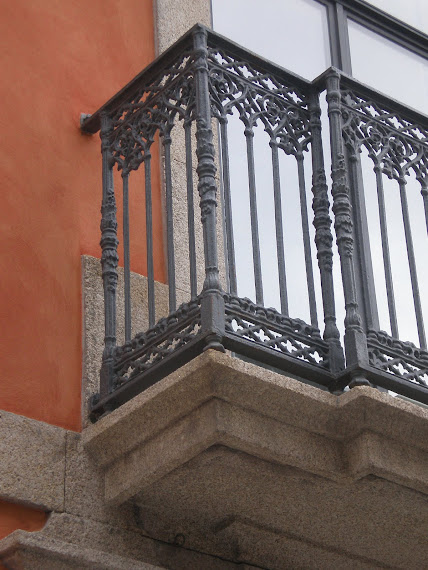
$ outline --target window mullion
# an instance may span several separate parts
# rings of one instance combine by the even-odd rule
[[[347,23],[347,15],[342,5],[334,1],[328,4],[328,17],[330,42],[331,58],[333,66],[350,75],[352,74],[350,51]]]

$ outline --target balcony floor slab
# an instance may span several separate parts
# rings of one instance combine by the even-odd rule
[[[85,430],[83,437],[85,448],[104,472],[106,500],[113,506],[132,500],[152,534],[160,537],[171,529],[185,540],[188,547],[241,562],[269,568],[328,568],[423,567],[427,544],[428,512],[428,414],[426,409],[367,387],[359,387],[338,396],[221,353],[208,351]]]

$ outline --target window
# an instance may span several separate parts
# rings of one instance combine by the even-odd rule
[[[332,65],[389,95],[423,112],[428,113],[428,67],[425,62],[428,57],[428,7],[425,0],[373,0],[369,3],[359,0],[265,0],[262,10],[257,0],[212,0],[214,30],[299,75],[311,80]]]
[[[313,0],[291,0],[271,1],[264,4],[265,9],[260,10],[260,0],[213,0],[213,18],[214,30],[258,54],[307,79],[311,80],[331,65],[328,28],[328,14],[325,6]]]

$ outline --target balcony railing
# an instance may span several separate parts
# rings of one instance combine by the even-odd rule
[[[93,418],[118,406],[208,348],[230,351],[337,391],[349,385],[373,384],[428,404],[428,362],[414,241],[426,240],[426,234],[415,236],[408,205],[406,183],[410,176],[421,186],[421,203],[428,229],[428,119],[331,68],[311,83],[255,55],[198,24],[94,114],[83,121],[82,131],[101,134],[103,165],[103,194],[101,230],[102,263],[105,303],[105,337],[100,394],[93,399]],[[130,174],[144,168],[149,329],[131,338],[130,241],[128,202]],[[232,124],[242,123],[247,194],[255,301],[238,296],[236,228],[233,208],[233,151],[227,142]],[[169,316],[158,320],[156,310],[153,250],[151,152],[155,144],[161,147],[164,190],[169,307]],[[403,229],[420,348],[399,338],[389,237],[398,225]],[[294,273],[285,256],[284,197],[292,190],[298,197],[306,283],[299,295],[309,308],[310,324],[290,312],[288,294]],[[391,335],[379,329],[366,208],[367,188],[363,183],[362,154],[373,160],[383,266]],[[125,344],[116,346],[116,294],[119,264],[114,169],[122,174],[125,323]],[[261,247],[265,245],[259,214],[261,196],[273,201],[271,222],[274,238],[268,263],[262,260]],[[270,183],[256,177],[257,147],[254,143],[256,130],[263,131],[271,160]],[[336,320],[337,283],[333,276],[333,263],[340,263],[345,315],[343,345]],[[387,220],[389,194],[384,190],[384,177],[396,181],[401,205],[401,220]],[[278,310],[263,306],[267,271],[278,279]],[[181,148],[184,183],[176,182],[174,155]],[[285,155],[296,175],[293,190],[281,163]],[[326,91],[328,121],[321,122],[320,94]],[[312,212],[307,205],[307,174],[312,175]],[[331,181],[325,177],[324,157],[331,154]],[[177,298],[187,289],[188,299],[177,308]],[[177,268],[188,275],[178,286]],[[323,139],[321,128],[330,134],[330,145]],[[320,314],[325,321],[321,332],[317,321]],[[335,250],[331,220],[334,214]]]

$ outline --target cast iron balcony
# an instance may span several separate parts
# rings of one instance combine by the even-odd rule
[[[421,203],[428,228],[428,118],[355,81],[332,68],[311,83],[245,50],[198,24],[94,114],[83,121],[82,130],[87,133],[101,132],[103,164],[103,192],[101,232],[102,262],[105,302],[105,339],[100,394],[93,399],[93,419],[117,407],[207,349],[226,350],[336,391],[351,385],[370,383],[428,404],[428,361],[414,243],[427,237],[414,234],[407,201],[407,181],[410,175],[421,185]],[[231,170],[228,131],[231,115],[242,122],[247,170],[255,301],[238,296],[234,236],[239,229],[233,226]],[[149,329],[131,337],[130,266],[128,192],[130,174],[144,166]],[[295,159],[301,210],[301,225],[307,284],[302,296],[309,307],[310,324],[289,313],[288,284],[293,278],[293,268],[285,265],[283,199],[288,189],[280,170],[281,155]],[[255,166],[254,131],[257,126],[267,133],[272,163],[272,177],[268,191],[273,195],[275,240],[272,244],[272,259],[278,278],[280,311],[265,306],[260,241]],[[394,229],[385,216],[388,197],[383,184],[385,176],[396,182],[401,204],[401,227],[405,237],[406,263],[412,286],[413,305],[420,347],[399,338],[388,237]],[[153,259],[151,149],[160,144],[165,197],[169,316],[157,319]],[[362,148],[373,162],[379,215],[383,269],[391,334],[379,330],[360,162]],[[123,182],[123,217],[125,324],[125,345],[116,345],[116,302],[118,251],[116,208],[113,169],[120,169]],[[343,345],[337,324],[333,262],[340,262],[345,318]],[[185,182],[180,195],[172,174],[172,151],[175,139],[184,151]],[[188,300],[177,308],[176,263],[188,267]],[[178,235],[173,213],[178,200],[186,203],[186,235]],[[305,174],[312,173],[312,214],[307,207]],[[320,94],[326,91],[328,123],[321,125]],[[324,153],[331,153],[331,181],[325,178]],[[187,258],[177,257],[177,242],[186,240]],[[203,238],[203,280],[200,279],[199,233]],[[330,146],[322,138],[321,127],[330,131]],[[199,205],[195,204],[194,179],[197,175]],[[338,254],[334,254],[331,214]],[[312,257],[315,252],[319,265],[315,271]],[[318,322],[319,313],[324,317],[321,331]],[[316,230],[311,238],[310,220]],[[316,281],[321,285],[317,296]]]

